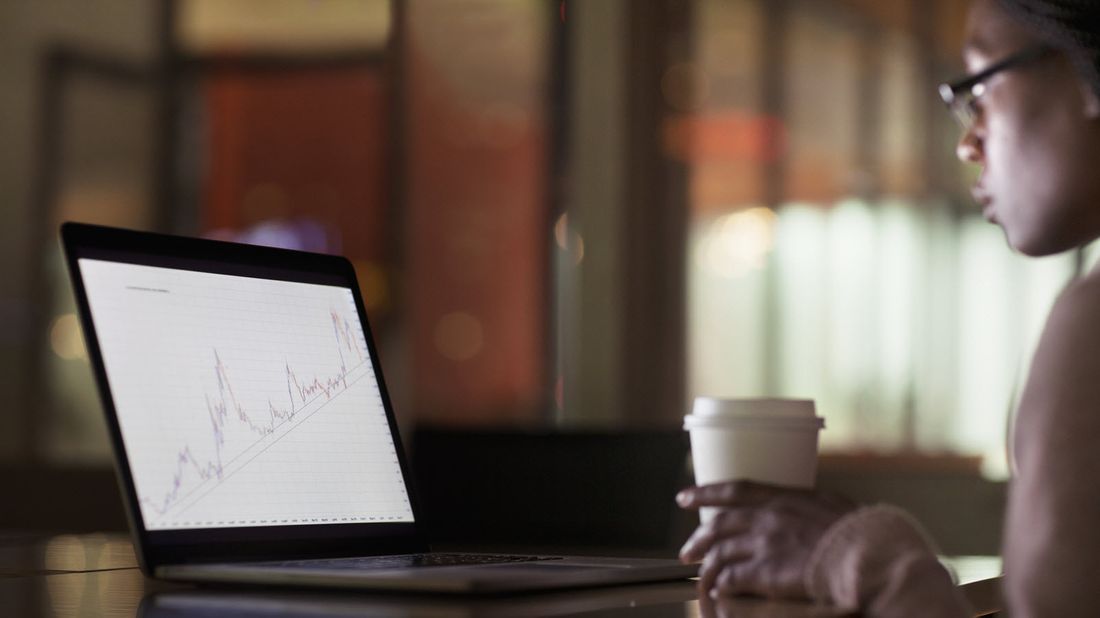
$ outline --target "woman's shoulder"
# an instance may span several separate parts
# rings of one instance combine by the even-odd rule
[[[1092,412],[1100,408],[1100,328],[1100,272],[1093,272],[1070,283],[1054,304],[1033,359],[1026,388],[1020,403],[1019,422],[1025,430],[1019,437],[1023,442],[1034,440],[1066,445],[1087,438],[1092,445],[1100,433],[1100,416]],[[1016,445],[1024,450],[1023,444]]]
[[[1067,291],[1078,293],[1089,293],[1100,294],[1100,263],[1095,267],[1073,280],[1067,287]]]
[[[1073,344],[1075,340],[1084,343],[1080,338],[1091,335],[1100,335],[1100,269],[1095,269],[1087,274],[1071,282],[1057,299],[1052,309],[1044,337],[1051,336],[1058,338],[1061,344]],[[1069,347],[1079,347],[1077,344]]]

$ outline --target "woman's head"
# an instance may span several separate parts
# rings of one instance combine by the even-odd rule
[[[969,73],[977,73],[1026,50],[1048,47],[1051,53],[1026,55],[1027,60],[997,72],[982,82],[980,96],[976,98],[974,122],[961,138],[957,150],[959,158],[982,166],[982,172],[973,192],[986,217],[1002,226],[1011,246],[1028,255],[1046,255],[1070,249],[1100,236],[1100,78],[1095,61],[1100,55],[1100,45],[1090,48],[1091,40],[1074,38],[1073,24],[1095,24],[1100,13],[1100,2],[1016,0],[974,0],[968,21],[963,57]]]

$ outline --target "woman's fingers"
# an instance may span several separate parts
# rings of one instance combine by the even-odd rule
[[[680,556],[684,562],[701,561],[699,586],[707,594],[713,592],[725,595],[749,593],[773,597],[806,598],[802,574],[813,549],[827,529],[856,505],[849,500],[808,490],[773,486],[747,481],[732,481],[686,489],[676,497],[680,505],[686,508],[705,506],[720,507],[715,517],[699,527],[683,546]]]
[[[758,592],[769,588],[765,583],[759,580],[763,574],[758,566],[750,562],[742,563],[728,563],[715,576],[713,586],[708,589],[721,596],[734,596],[740,594]]]
[[[699,572],[699,587],[703,590],[710,590],[714,588],[720,575],[738,564],[751,561],[753,557],[752,537],[742,535],[723,539],[712,546],[705,556]]]
[[[680,559],[687,563],[699,561],[708,553],[714,544],[724,538],[739,535],[751,529],[752,523],[752,512],[742,508],[731,508],[720,511],[708,522],[698,527],[680,550]]]
[[[787,488],[762,484],[746,480],[736,480],[722,483],[686,488],[677,495],[677,502],[681,507],[691,509],[707,506],[754,506],[762,504],[777,497],[794,494],[807,494],[806,490]]]

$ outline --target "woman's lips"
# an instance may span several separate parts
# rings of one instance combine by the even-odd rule
[[[971,188],[971,193],[972,197],[977,204],[982,208],[983,217],[992,223],[994,220],[994,210],[992,197],[985,189],[980,182]]]

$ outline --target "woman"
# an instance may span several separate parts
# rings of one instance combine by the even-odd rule
[[[965,127],[956,152],[960,159],[983,168],[972,193],[987,219],[1001,227],[1013,249],[1034,257],[1070,250],[1100,236],[1100,0],[976,0],[970,9],[963,55],[970,77],[940,88]],[[1057,300],[1042,335],[1019,407],[1013,445],[1017,470],[1011,485],[1003,545],[1006,606],[1011,616],[1100,615],[1100,273],[1094,272],[1073,283]],[[811,492],[735,482],[687,489],[677,497],[683,507],[725,506],[720,516],[695,531],[680,553],[685,562],[701,560],[700,585],[710,594],[751,593],[774,597],[806,598],[875,616],[966,616],[972,613],[915,522],[900,510],[885,506],[858,507]]]

